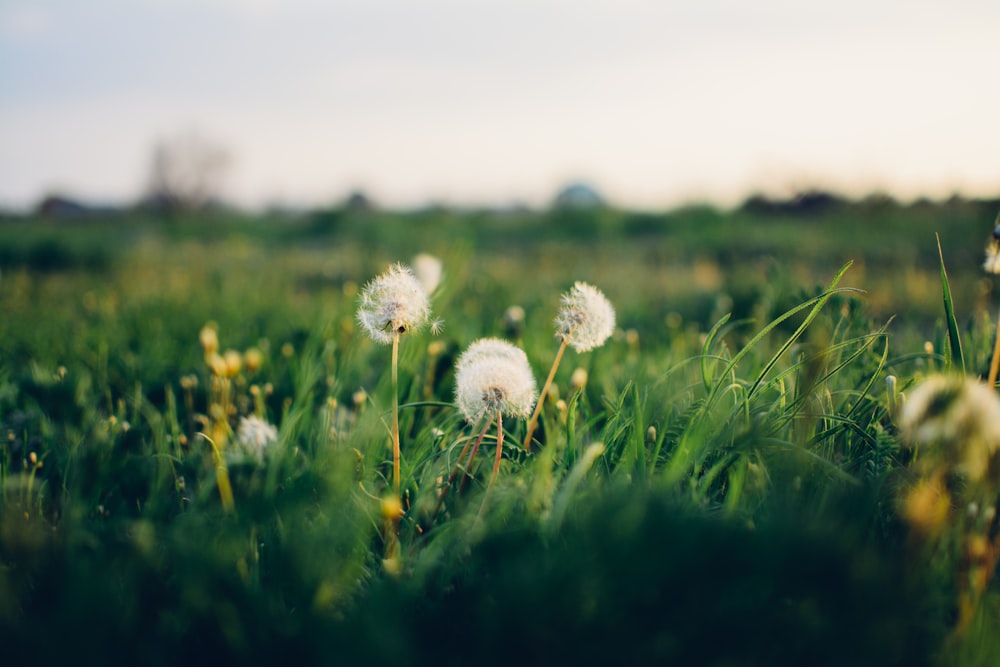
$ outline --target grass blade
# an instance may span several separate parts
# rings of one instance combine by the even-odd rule
[[[959,368],[963,374],[966,372],[961,340],[955,315],[949,280],[945,266],[941,244],[939,236],[935,233],[940,261],[940,272],[945,313],[948,330],[950,353],[948,359],[950,366]]]

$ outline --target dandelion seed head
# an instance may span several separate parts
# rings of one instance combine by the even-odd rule
[[[395,335],[415,332],[428,323],[430,312],[429,299],[424,288],[415,276],[412,270],[399,264],[394,264],[384,273],[371,281],[362,289],[357,317],[360,324],[375,342],[385,344],[391,343]]]
[[[440,259],[430,254],[422,253],[413,257],[412,264],[415,277],[424,289],[427,294],[432,294],[440,283],[443,275],[443,265]]]
[[[254,414],[248,417],[241,417],[237,429],[237,442],[244,451],[261,462],[268,447],[277,441],[277,428]]]
[[[909,393],[899,413],[899,427],[906,441],[913,446],[927,448],[920,456],[926,465],[943,464],[972,481],[983,479],[1000,444],[1000,398],[986,383],[962,376],[934,375],[926,379]]]
[[[475,422],[484,415],[500,413],[525,419],[531,413],[536,397],[536,384],[525,353],[520,348],[499,339],[485,338],[472,343],[459,358],[456,364],[456,403],[468,422]]]
[[[615,327],[615,312],[613,307],[600,290],[586,283],[577,281],[569,292],[562,295],[562,305],[555,321],[557,338],[566,341],[578,352],[585,352],[601,346],[613,332]]]

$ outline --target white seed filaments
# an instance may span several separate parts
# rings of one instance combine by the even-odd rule
[[[600,290],[586,283],[577,281],[571,290],[561,296],[562,305],[555,321],[557,338],[566,342],[578,352],[585,352],[601,346],[613,333],[615,326],[615,312],[613,307]]]
[[[530,414],[536,395],[536,384],[525,353],[515,346],[500,339],[486,338],[474,342],[459,358],[456,365],[456,405],[469,422],[478,422],[483,416],[492,417],[499,414],[524,418]]]
[[[488,430],[495,422],[497,431],[495,459],[487,490],[493,487],[501,463],[504,436],[503,416],[524,418],[529,414],[536,398],[536,384],[525,353],[519,348],[505,341],[494,338],[484,338],[474,342],[463,352],[456,363],[456,379],[455,400],[460,411],[469,423],[486,422],[474,441],[469,440],[458,457],[458,461],[441,493],[434,514],[440,509],[445,494],[452,485],[460,469],[468,470]],[[487,504],[484,496],[483,507]]]
[[[260,462],[264,457],[269,447],[277,441],[278,435],[276,427],[255,415],[247,417],[241,417],[237,429],[237,442],[242,450]]]
[[[918,457],[924,466],[941,467],[963,476],[972,483],[984,479],[1000,446],[1000,399],[987,384],[962,376],[935,375],[928,378],[909,393],[900,411],[899,426],[906,442],[922,449]]]
[[[561,296],[561,308],[555,320],[556,337],[561,343],[528,424],[522,447],[526,450],[530,448],[534,432],[536,428],[545,397],[553,381],[566,347],[571,346],[578,352],[584,352],[602,346],[614,331],[616,322],[614,308],[599,289],[578,280],[569,291]]]
[[[427,293],[411,269],[399,264],[395,264],[382,274],[367,284],[361,292],[357,318],[362,327],[375,342],[383,344],[391,344],[396,336],[417,331],[429,322],[430,314],[430,305]]]

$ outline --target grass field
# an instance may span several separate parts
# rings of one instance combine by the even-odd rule
[[[210,655],[233,662],[334,661],[350,664],[630,664],[991,665],[999,652],[1000,594],[989,583],[995,561],[1000,464],[991,439],[984,474],[912,447],[899,414],[921,380],[943,372],[987,377],[1000,297],[981,267],[997,204],[957,200],[941,204],[858,203],[813,215],[765,215],[692,206],[662,215],[602,211],[499,214],[437,210],[407,214],[332,211],[294,219],[232,215],[155,221],[137,216],[67,223],[14,219],[0,222],[0,648],[7,664],[53,664],[61,658],[172,664]],[[578,280],[601,288],[616,310],[616,332],[594,351],[566,350],[529,451],[521,447],[526,420],[506,417],[499,473],[490,487],[497,430],[488,428],[479,453],[467,466],[459,453],[480,434],[454,405],[455,361],[479,337],[501,337],[523,348],[540,387],[559,348],[553,323],[564,294]],[[445,274],[430,303],[444,329],[400,335],[397,390],[393,393],[391,347],[373,342],[356,320],[360,292],[393,262],[409,263],[418,252],[439,257]],[[240,445],[240,421],[253,415],[276,428],[261,456]],[[394,491],[391,413],[395,395],[399,401],[400,493]],[[911,508],[937,480],[946,488],[922,515]],[[962,429],[936,445],[964,451],[973,435]],[[204,331],[217,335],[221,367]]]

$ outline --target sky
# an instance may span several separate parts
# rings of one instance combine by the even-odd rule
[[[614,204],[654,210],[702,200],[728,206],[757,191],[779,196],[818,186],[856,196],[879,191],[899,198],[1000,195],[1000,1],[844,0],[835,3],[800,0],[33,0],[0,0],[0,208],[29,208],[47,194],[62,194],[97,203],[136,201],[147,187],[154,145],[194,134],[231,156],[219,194],[244,207],[330,205],[358,188],[386,206],[547,204],[559,187],[576,180],[591,183]]]

